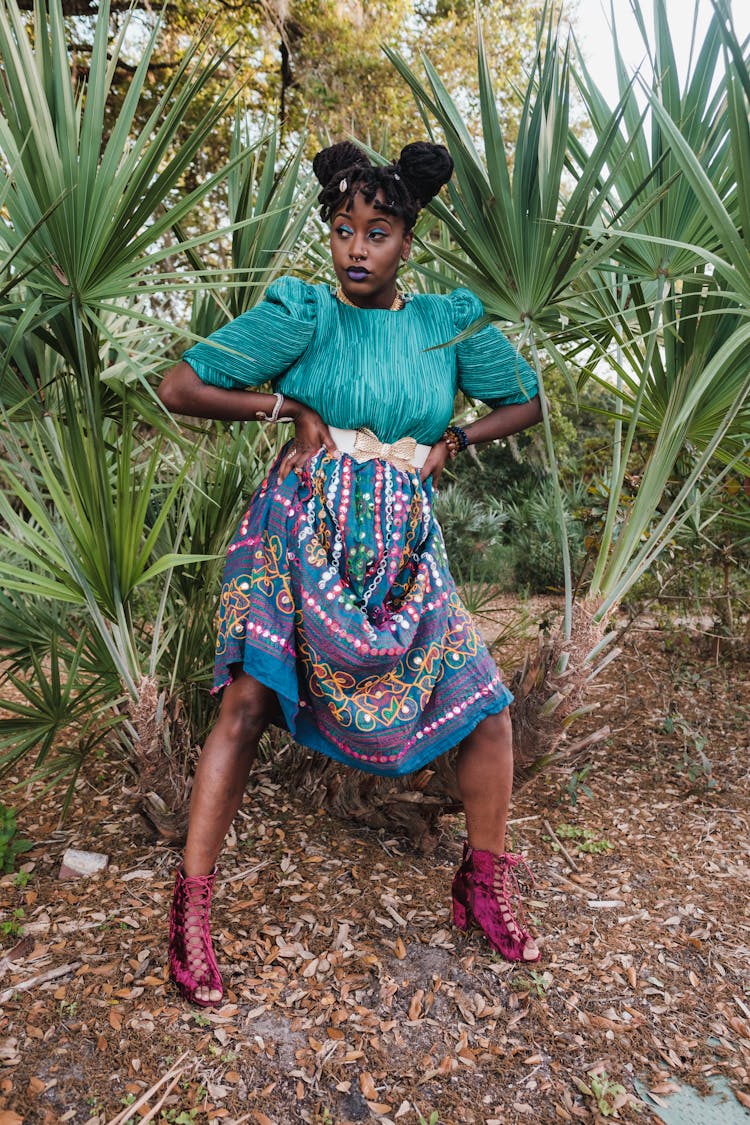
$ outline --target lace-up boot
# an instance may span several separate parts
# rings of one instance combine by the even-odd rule
[[[175,885],[169,924],[169,963],[170,977],[183,997],[190,1002],[201,1007],[211,1007],[219,1005],[223,997],[223,986],[213,949],[209,927],[210,904],[216,871],[206,876],[187,876],[181,868],[176,871]],[[214,1000],[209,997],[212,992],[219,992],[220,996]],[[204,996],[196,995],[200,990]]]
[[[516,870],[520,866],[524,868],[533,882],[530,869],[521,855],[506,853],[498,855],[488,851],[478,850],[465,843],[462,863],[453,879],[452,890],[453,922],[458,928],[466,932],[471,922],[479,926],[495,949],[508,961],[537,962],[541,956],[530,933],[525,928],[525,920]],[[513,910],[514,899],[518,906],[519,925]]]

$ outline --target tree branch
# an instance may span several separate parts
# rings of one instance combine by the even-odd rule
[[[175,68],[179,65],[180,60],[168,61],[156,61],[152,60],[149,64],[149,71],[168,71]],[[75,44],[71,46],[72,52],[78,56],[86,56],[91,54],[92,44]],[[138,64],[130,64],[118,57],[114,70],[122,70],[130,74],[135,73]],[[76,69],[77,74],[87,75],[90,68],[84,64],[77,62]],[[108,55],[108,62],[112,61],[111,56]]]
[[[63,15],[67,17],[78,16],[86,16],[95,17],[99,15],[99,0],[62,0]],[[128,11],[133,6],[129,0],[110,0],[110,10],[116,12]],[[33,11],[35,4],[35,0],[17,0],[17,5],[20,10],[27,11]],[[144,4],[140,6],[145,8],[151,6]],[[169,10],[173,6],[167,6]]]

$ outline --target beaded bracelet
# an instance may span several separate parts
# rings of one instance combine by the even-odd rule
[[[460,427],[456,425],[449,425],[443,435],[443,439],[446,443],[448,447],[449,457],[454,460],[457,457],[458,453],[464,451],[469,446],[469,440],[465,431]]]

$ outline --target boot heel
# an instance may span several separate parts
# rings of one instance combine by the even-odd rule
[[[466,905],[453,896],[452,903],[452,912],[453,924],[460,930],[466,932],[468,929],[468,921]]]

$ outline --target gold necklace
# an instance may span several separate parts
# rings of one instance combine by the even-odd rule
[[[363,308],[357,305],[348,298],[340,285],[336,291],[336,296],[339,301],[346,305],[357,308]],[[403,307],[404,299],[403,294],[396,290],[396,295],[393,302],[386,311],[398,311]]]

